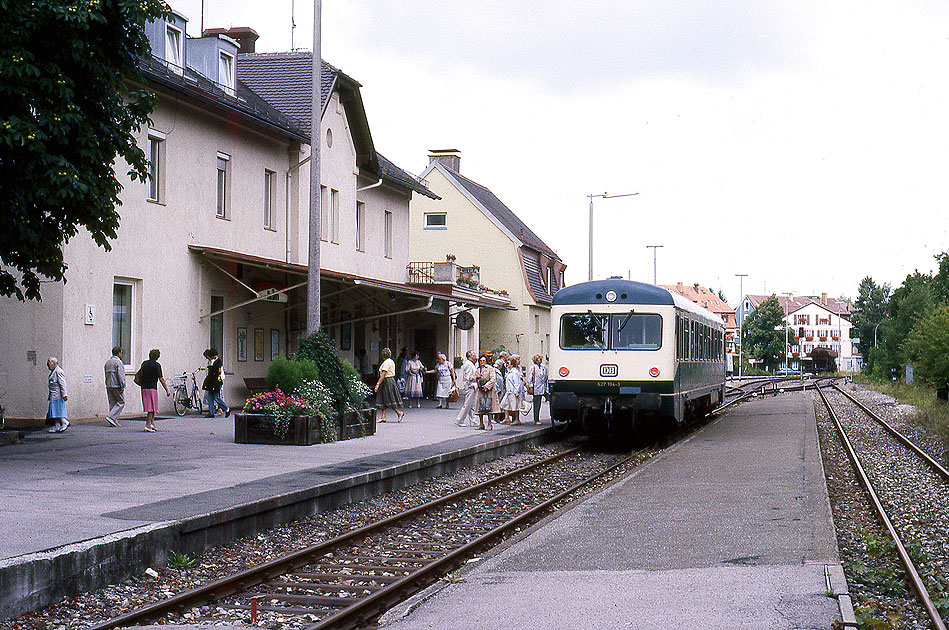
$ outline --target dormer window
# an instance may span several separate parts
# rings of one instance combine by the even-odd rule
[[[219,51],[219,59],[218,82],[224,91],[233,96],[235,95],[235,84],[236,86],[234,56],[227,52]]]
[[[170,70],[178,74],[183,74],[183,35],[181,29],[166,23],[165,60]]]

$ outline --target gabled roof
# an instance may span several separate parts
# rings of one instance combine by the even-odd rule
[[[781,306],[788,314],[793,313],[809,305],[814,304],[834,314],[846,317],[851,314],[851,306],[849,302],[845,301],[841,301],[834,298],[823,296],[793,296],[775,295]],[[763,301],[770,297],[769,295],[746,295],[745,297],[751,304],[753,308],[757,309]]]
[[[659,285],[668,290],[679,294],[713,312],[722,315],[731,313],[733,316],[735,311],[709,289],[696,283],[689,285],[680,282],[675,285]]]
[[[230,117],[236,113],[242,117],[247,124],[259,127],[270,133],[275,133],[290,140],[308,142],[308,134],[301,129],[297,122],[272,106],[243,82],[238,80],[236,86],[235,95],[228,94],[216,83],[191,68],[185,68],[181,74],[171,71],[164,62],[151,56],[139,58],[139,68],[148,86],[159,86],[166,90],[174,92],[189,100],[198,102],[210,109],[223,113]]]
[[[523,245],[556,260],[561,260],[555,251],[544,243],[531,229],[488,188],[437,162],[433,162],[421,175],[423,179],[431,170],[436,168],[477,201],[481,207],[500,223],[514,238],[520,241],[517,245]]]
[[[277,53],[253,53],[239,54],[237,60],[237,76],[278,110],[296,121],[307,136],[311,136],[312,86],[312,51]],[[356,165],[392,184],[434,198],[438,198],[415,178],[376,152],[371,136],[368,121],[360,92],[361,84],[330,64],[322,60],[320,81],[322,106],[324,112],[332,94],[336,90],[345,109],[357,155]]]

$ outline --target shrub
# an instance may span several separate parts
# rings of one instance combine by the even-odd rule
[[[289,431],[291,417],[310,414],[310,402],[295,395],[287,395],[278,388],[274,391],[257,394],[246,401],[243,409],[244,413],[256,413],[273,416],[275,420],[274,429],[275,436],[282,437]]]
[[[319,381],[311,380],[304,380],[299,387],[295,390],[295,394],[306,401],[308,406],[308,413],[311,415],[317,415],[325,419],[332,417],[335,413],[336,406],[331,393],[325,385]]]
[[[306,360],[314,362],[319,370],[319,379],[330,391],[338,410],[342,410],[349,399],[350,394],[346,379],[347,370],[337,353],[332,341],[321,331],[300,340],[299,348],[293,358],[299,361]],[[350,365],[351,370],[355,373],[355,369]]]
[[[938,387],[946,387],[949,382],[949,305],[941,305],[933,311],[922,316],[916,323],[905,343],[907,357],[913,362],[918,377]]]
[[[320,379],[320,370],[316,363],[308,360],[292,359],[277,357],[271,363],[268,369],[266,379],[269,386],[275,389],[279,389],[285,392],[292,392],[297,390],[304,380],[316,381]]]
[[[361,376],[354,372],[352,373],[347,372],[347,390],[348,394],[347,401],[347,410],[355,411],[364,408],[366,399],[372,394],[372,389],[363,382]]]

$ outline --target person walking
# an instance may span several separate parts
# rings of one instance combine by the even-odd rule
[[[396,367],[391,357],[391,352],[390,348],[384,348],[382,352],[383,361],[379,369],[379,378],[374,389],[376,395],[377,405],[381,411],[381,416],[379,422],[386,422],[386,408],[394,409],[398,417],[398,422],[402,421],[404,414],[401,409],[403,403],[395,382]]]
[[[547,366],[543,365],[543,358],[539,353],[533,356],[533,362],[529,368],[527,376],[527,391],[529,395],[532,395],[534,424],[540,424],[540,411],[543,400],[548,393],[548,370]]]
[[[497,392],[497,382],[494,368],[488,365],[485,356],[480,356],[478,367],[474,375],[477,395],[475,405],[476,412],[479,416],[480,422],[479,430],[492,430],[491,414],[500,413]]]
[[[357,365],[356,366],[364,383],[368,386],[372,386],[373,376],[372,362],[364,348],[360,348],[357,353],[356,358]]]
[[[219,358],[217,349],[212,347],[208,349],[203,353],[208,362],[207,374],[202,387],[207,392],[208,414],[208,418],[214,418],[216,414],[216,407],[222,408],[227,418],[230,413],[230,409],[223,399],[221,393],[223,385],[223,361]]]
[[[460,377],[457,385],[459,392],[459,396],[462,401],[461,409],[457,417],[455,422],[457,426],[465,426],[466,422],[469,426],[474,426],[473,411],[477,394],[477,387],[474,380],[476,380],[474,376],[477,369],[475,362],[477,355],[474,351],[467,351],[464,363],[462,364]]]
[[[500,404],[500,408],[505,411],[506,419],[502,420],[502,424],[520,425],[519,415],[520,411],[520,397],[523,390],[523,377],[519,367],[517,354],[510,358],[510,366],[505,377],[505,393],[503,399]]]
[[[125,366],[122,357],[122,349],[119,345],[112,348],[112,355],[104,364],[105,384],[109,408],[106,420],[109,425],[115,427],[119,426],[118,419],[125,406],[124,394],[125,384]]]
[[[414,397],[416,403],[416,407],[420,409],[423,392],[422,386],[423,382],[423,375],[426,369],[419,359],[419,352],[413,352],[411,359],[406,364],[407,381],[406,388],[406,396],[409,400],[409,408]]]
[[[67,385],[64,370],[59,366],[57,357],[49,357],[47,366],[50,371],[48,379],[48,417],[53,421],[53,425],[49,432],[56,433],[66,431],[69,425],[66,402],[68,398]]]
[[[155,415],[158,410],[158,397],[157,386],[159,381],[166,392],[166,396],[170,396],[170,391],[162,374],[162,369],[157,360],[160,356],[160,349],[154,348],[149,351],[149,359],[141,364],[138,375],[142,396],[143,409],[146,414],[145,432],[157,432],[154,421]]]
[[[447,361],[446,355],[442,353],[438,353],[436,367],[432,370],[430,370],[426,373],[433,373],[437,375],[437,384],[435,396],[438,400],[438,404],[435,408],[441,408],[448,409],[448,398],[451,394],[456,376],[454,369]]]

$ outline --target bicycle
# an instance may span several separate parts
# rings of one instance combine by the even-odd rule
[[[172,383],[174,391],[173,402],[175,411],[178,416],[184,416],[189,409],[197,411],[200,415],[203,411],[203,405],[201,391],[198,387],[196,376],[197,372],[205,370],[201,368],[191,372],[184,372],[179,376],[172,377]],[[189,379],[190,381],[190,393],[189,390]]]

